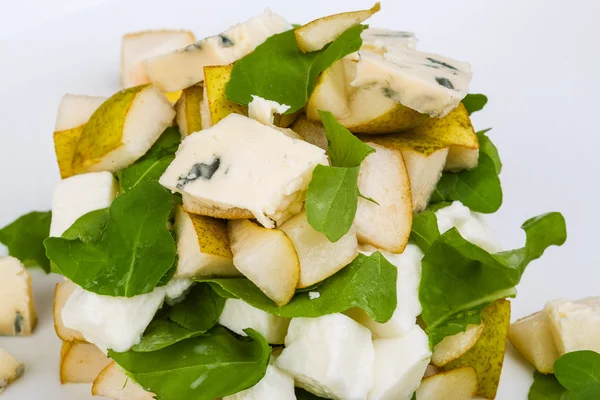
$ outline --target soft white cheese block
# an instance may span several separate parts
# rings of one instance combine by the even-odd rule
[[[105,352],[109,349],[119,352],[124,352],[140,342],[141,336],[166,298],[174,299],[182,295],[191,284],[190,280],[173,280],[165,286],[156,288],[153,292],[136,296],[130,298],[105,296],[96,294],[85,290],[78,286],[74,290],[64,305],[61,316],[65,327],[81,332],[85,339]]]
[[[200,204],[224,210],[238,208],[249,210],[263,226],[271,228],[281,223],[291,216],[289,210],[300,211],[313,170],[319,164],[327,164],[327,158],[322,149],[301,140],[291,138],[272,127],[266,126],[250,118],[237,114],[231,114],[210,128],[188,136],[181,144],[174,160],[160,179],[162,185],[172,190],[191,197]]]
[[[12,257],[0,257],[0,335],[16,336],[27,335],[31,335],[37,321],[37,316],[32,291],[31,277],[29,273],[20,261]]]
[[[368,28],[362,32],[361,37],[363,42],[362,49],[366,49],[380,53],[384,53],[394,48],[416,49],[416,46],[418,41],[414,33],[410,32],[393,30],[380,28]]]
[[[113,175],[109,172],[104,171],[77,175],[66,179],[59,182],[54,190],[52,204],[52,218],[50,230],[50,236],[60,237],[74,222],[82,216],[92,211],[109,207],[116,196],[118,191],[118,184]]]
[[[251,328],[263,335],[269,344],[283,344],[291,320],[267,313],[248,304],[244,301],[239,299],[227,299],[223,310],[219,318],[219,324],[242,336],[247,336],[243,329]]]
[[[233,395],[224,397],[223,400],[296,400],[294,388],[294,382],[293,378],[271,363],[267,368],[265,376],[253,387]]]
[[[434,54],[404,48],[392,47],[382,55],[369,51],[360,51],[356,77],[351,83],[352,86],[371,91],[380,91],[383,96],[397,101],[405,106],[434,117],[443,117],[456,107],[459,103],[468,93],[469,85],[472,75],[470,65]]]
[[[431,354],[429,347],[428,337],[418,325],[414,325],[413,329],[402,338],[390,339],[377,339],[373,341],[375,351],[374,384],[368,396],[368,400],[409,400],[414,392],[419,386],[430,360]]]
[[[316,318],[296,318],[291,321],[285,341],[285,348],[276,362],[277,366],[292,376],[298,386],[324,398],[340,400],[365,400],[373,384],[373,368],[375,356],[370,331],[343,314],[331,314]]]
[[[24,365],[9,354],[9,353],[2,349],[0,349],[0,395],[6,387],[15,380],[22,376],[24,372]]]
[[[363,310],[359,308],[352,309],[346,313],[361,324],[370,329],[374,338],[397,338],[405,335],[412,330],[416,322],[416,317],[421,314],[422,309],[419,299],[419,286],[421,278],[421,261],[423,254],[418,246],[409,243],[402,254],[394,254],[382,251],[382,255],[391,263],[397,267],[398,274],[396,283],[397,295],[397,306],[391,319],[387,322],[382,324],[375,321]],[[378,250],[371,246],[367,246],[360,252],[368,256]]]
[[[565,299],[559,299],[547,302],[544,308],[544,312],[549,318],[552,335],[559,351],[560,355],[570,352],[582,350],[588,350],[600,352],[600,297],[588,298],[576,302],[572,302]]]
[[[146,65],[149,78],[154,84],[164,92],[170,92],[186,88],[204,80],[203,66],[228,65],[250,53],[270,36],[289,30],[293,27],[280,16],[267,9],[262,14],[232,27],[218,35],[208,37],[182,49],[147,60]]]
[[[484,221],[481,214],[475,213],[458,201],[455,201],[449,206],[442,208],[435,212],[437,218],[439,230],[442,234],[454,227],[456,228],[463,238],[491,253],[496,253],[502,251],[502,247],[494,235]]]
[[[280,104],[274,101],[265,99],[259,96],[252,95],[252,101],[248,105],[248,116],[253,119],[254,119],[263,124],[268,125],[272,125],[274,122],[274,113],[283,114],[291,107],[284,104]]]

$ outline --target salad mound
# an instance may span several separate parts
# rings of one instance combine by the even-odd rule
[[[567,239],[563,215],[551,211],[523,222],[526,239],[522,248],[505,250],[485,224],[484,215],[498,211],[502,203],[500,156],[486,129],[475,132],[469,115],[484,108],[487,96],[468,93],[473,71],[468,63],[420,50],[414,33],[364,26],[364,22],[382,8],[377,2],[372,8],[327,16],[297,27],[270,10],[199,42],[191,32],[165,30],[140,32],[123,36],[121,90],[108,98],[66,94],[61,101],[53,137],[61,179],[53,194],[52,212],[27,214],[0,231],[0,239],[14,257],[66,277],[56,288],[54,310],[56,332],[62,341],[61,382],[93,383],[92,393],[114,399],[278,400],[299,399],[380,400],[496,398],[508,337],[540,372],[557,376],[537,376],[532,392],[552,386],[579,396],[583,389],[567,373],[576,363],[597,362],[596,355],[578,351],[600,348],[597,338],[585,340],[580,315],[600,315],[597,299],[548,303],[545,310],[510,327],[511,301],[527,265]],[[0,324],[0,334],[30,334],[36,318],[28,272],[13,258],[4,259],[5,268],[12,295]]]

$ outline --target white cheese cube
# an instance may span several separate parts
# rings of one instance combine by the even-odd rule
[[[481,214],[475,213],[458,201],[455,201],[449,206],[442,208],[435,212],[437,218],[439,230],[442,234],[454,227],[456,228],[463,238],[480,247],[490,253],[496,253],[502,251],[502,247],[494,235],[484,221]]]
[[[419,386],[430,360],[431,354],[427,334],[416,324],[411,331],[402,338],[390,339],[377,339],[373,342],[375,351],[374,384],[368,396],[368,400],[409,400],[412,394]]]
[[[291,107],[284,104],[280,104],[274,101],[265,99],[259,96],[252,95],[252,101],[248,105],[248,116],[253,119],[254,119],[263,124],[268,125],[272,125],[274,122],[274,113],[283,114]]]
[[[456,107],[468,93],[469,85],[472,75],[470,65],[434,54],[398,47],[392,47],[382,55],[369,51],[360,51],[356,78],[351,82],[352,86],[371,91],[379,91],[383,96],[394,100],[421,113],[427,114],[433,117],[443,117]]]
[[[31,335],[33,329],[37,321],[37,316],[34,301],[32,294],[31,278],[29,273],[20,261],[12,257],[0,257],[0,335],[18,336],[25,335]]]
[[[82,216],[92,211],[109,207],[116,196],[118,191],[118,185],[116,180],[110,172],[103,171],[78,175],[66,179],[59,182],[54,191],[52,203],[52,218],[50,232],[50,236],[60,237],[74,222]]]
[[[397,267],[398,274],[396,283],[397,295],[397,306],[391,319],[387,322],[382,324],[375,321],[363,310],[359,308],[352,309],[346,314],[361,324],[370,329],[374,338],[396,338],[404,336],[413,329],[416,322],[416,317],[421,314],[422,309],[419,299],[419,287],[421,276],[421,261],[423,254],[419,248],[413,244],[408,244],[403,253],[399,254],[394,254],[381,251],[382,255],[391,263]],[[378,250],[369,246],[367,251],[360,252],[368,256]]]
[[[251,388],[230,396],[225,396],[222,400],[296,400],[294,388],[294,381],[291,376],[290,376],[274,365],[272,364],[267,367],[266,373],[261,381]]]
[[[378,28],[368,28],[362,32],[361,37],[363,41],[361,49],[374,51],[380,53],[384,53],[394,48],[416,49],[417,39],[414,33],[410,32]]]
[[[302,141],[290,138],[272,127],[266,126],[250,118],[237,114],[231,114],[210,128],[188,136],[181,144],[174,160],[160,179],[162,185],[172,190],[194,198],[196,202],[209,207],[225,210],[238,208],[249,210],[263,226],[271,228],[281,223],[290,217],[288,210],[301,211],[295,204],[302,204],[314,168],[319,164],[327,164],[327,159],[322,149]]]
[[[544,308],[544,312],[549,319],[552,335],[560,355],[570,352],[582,350],[588,350],[600,352],[600,298],[588,298],[576,302],[572,302],[565,299],[559,299],[547,302]]]
[[[365,400],[373,384],[373,368],[375,356],[370,331],[343,314],[331,314],[316,318],[296,318],[291,321],[285,341],[286,346],[276,362],[277,366],[292,376],[295,380],[297,385],[319,396],[330,399],[343,400]]]
[[[270,314],[254,307],[239,299],[227,299],[223,310],[219,318],[219,323],[225,327],[242,336],[246,336],[243,330],[247,328],[251,328],[263,335],[269,344],[283,344],[290,323],[289,319]]]
[[[22,376],[24,372],[24,365],[11,356],[11,355],[4,350],[0,348],[0,395],[6,387],[15,380]]]

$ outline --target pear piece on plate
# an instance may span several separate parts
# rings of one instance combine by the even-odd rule
[[[175,112],[167,98],[157,89],[151,85],[141,85],[118,92],[101,105],[94,113],[84,128],[76,147],[72,166],[75,174],[88,172],[103,171],[115,172],[128,166],[146,153],[167,127],[171,125],[175,116]]]
[[[9,354],[9,353],[2,349],[0,349],[0,395],[6,387],[14,381],[22,376],[24,372],[24,365]]]
[[[234,65],[225,65],[223,66],[208,66],[204,67],[204,75],[205,79],[204,86],[204,97],[203,101],[204,113],[201,121],[203,129],[209,128],[230,114],[234,113],[244,115],[248,115],[248,107],[231,101],[227,97],[225,93],[227,83],[229,82]],[[209,118],[204,118],[207,113]]]
[[[92,395],[97,396],[102,396],[114,400],[151,400],[155,399],[155,394],[146,391],[138,384],[129,378],[125,374],[115,362],[110,362],[100,373],[93,382],[92,391]]]
[[[465,367],[439,373],[428,377],[423,380],[416,392],[416,396],[418,400],[469,400],[477,393],[477,374],[474,368],[469,367]]]
[[[54,325],[57,336],[64,342],[71,342],[75,341],[80,342],[86,342],[86,340],[81,333],[73,329],[67,328],[64,325],[62,318],[62,311],[66,302],[76,287],[76,284],[68,280],[64,280],[56,285],[54,294],[53,309]]]
[[[297,253],[292,243],[285,233],[277,230],[261,227],[248,220],[236,220],[228,222],[228,228],[234,265],[237,269],[257,286],[267,296],[279,306],[287,304],[294,296],[300,273],[300,266]]]
[[[484,327],[484,323],[480,324],[474,325],[469,325],[465,331],[446,337],[434,347],[431,363],[438,367],[442,367],[452,361],[460,357],[473,347],[482,335]]]
[[[196,41],[193,33],[189,31],[177,30],[161,30],[155,31],[149,30],[124,35],[122,39],[121,64],[121,84],[123,88],[127,88],[150,83],[146,70],[145,61],[150,58],[174,51],[192,44]]]
[[[328,44],[335,40],[348,29],[361,23],[380,10],[380,4],[378,1],[371,9],[348,12],[331,15],[314,20],[298,28],[294,31],[297,43],[300,49],[304,52],[311,52],[321,50]]]
[[[506,348],[508,332],[510,325],[510,316],[511,306],[508,300],[502,299],[496,301],[481,311],[481,321],[484,325],[484,329],[480,338],[473,347],[459,358],[447,364],[442,368],[446,371],[462,367],[472,367],[476,370],[478,377],[478,386],[477,395],[489,399],[494,399],[498,388]]]
[[[0,335],[15,336],[27,336],[31,335],[37,321],[37,315],[32,292],[31,277],[29,273],[20,261],[12,257],[0,257]]]
[[[203,85],[195,85],[183,90],[180,97],[175,104],[176,114],[176,119],[182,138],[184,138],[189,135],[202,129],[202,119],[201,108],[203,100]]]
[[[61,350],[60,365],[60,376],[61,384],[72,383],[93,383],[98,375],[111,361],[99,348],[94,345],[89,343],[67,342],[63,342]]]
[[[369,244],[392,253],[402,253],[408,241],[412,227],[412,218],[413,214],[409,176],[401,152],[383,147],[373,143],[367,143],[377,151],[368,155],[361,165],[358,181],[359,192],[365,197],[373,199],[377,204],[362,198],[358,198],[358,206],[354,223],[359,243],[364,244]]]
[[[73,175],[72,166],[73,159],[78,141],[82,134],[85,125],[93,114],[107,99],[104,97],[97,97],[81,95],[66,94],[61,100],[58,110],[53,137],[56,156],[60,172],[61,178],[64,179]]]
[[[351,262],[358,253],[358,247],[356,233],[352,230],[333,244],[324,234],[315,230],[307,221],[306,211],[302,211],[281,225],[279,229],[287,235],[293,244],[298,256],[300,264],[300,274],[298,288],[305,288],[322,281],[340,270]]]
[[[240,272],[233,266],[233,255],[230,248],[230,243],[227,230],[227,222],[209,217],[187,213],[179,206],[176,212],[174,229],[177,237],[177,244],[178,262],[176,276],[182,278],[188,278],[218,276],[241,276]]]
[[[553,338],[549,318],[543,311],[518,320],[511,325],[509,333],[509,337],[510,341],[517,351],[525,358],[540,372],[546,374],[552,374],[554,362],[559,358],[559,353]]]

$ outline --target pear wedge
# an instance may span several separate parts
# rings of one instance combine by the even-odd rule
[[[201,107],[203,100],[203,85],[195,85],[183,90],[175,105],[176,115],[176,121],[183,139],[184,138],[192,133],[202,130],[202,120]]]
[[[74,383],[93,383],[98,375],[111,361],[99,348],[92,344],[87,343],[69,342],[63,342],[61,347],[60,366],[60,376],[61,384]]]
[[[328,141],[326,135],[324,126],[319,122],[312,121],[308,119],[305,115],[302,115],[292,124],[291,129],[299,135],[303,140],[307,142],[323,149],[323,150],[327,150],[328,146]]]
[[[32,283],[30,274],[23,264],[17,259],[13,257],[0,257],[0,335],[13,336],[29,336],[32,334],[37,322],[37,315],[32,290]]]
[[[54,141],[55,152],[60,172],[61,178],[65,179],[73,175],[72,166],[73,159],[78,141],[82,134],[85,125],[93,114],[107,99],[103,97],[97,97],[81,95],[66,94],[61,100],[58,110],[53,137]]]
[[[88,172],[106,171],[115,172],[128,166],[146,153],[167,127],[171,125],[175,116],[175,112],[166,97],[157,89],[151,85],[143,85],[119,91],[100,106],[94,113],[84,128],[81,136],[77,144],[72,166],[76,174]]]
[[[202,127],[206,129],[212,126],[230,114],[235,113],[248,116],[248,107],[236,103],[229,100],[225,94],[226,86],[230,78],[233,67],[232,65],[226,65],[224,66],[210,66],[204,67],[204,75],[205,79],[204,86],[204,100],[205,108],[208,112],[208,118],[202,118]]]
[[[281,225],[279,229],[285,233],[292,242],[299,258],[300,266],[300,276],[298,284],[299,289],[308,287],[325,279],[334,274],[351,262],[358,255],[358,245],[355,231],[351,231],[334,243],[330,242],[325,235],[315,230],[307,221],[306,211],[302,211]]]
[[[248,220],[235,220],[228,223],[228,229],[234,265],[243,274],[257,286],[271,299],[279,306],[287,304],[292,298],[297,287],[300,273],[300,265],[297,253],[291,241],[282,231],[261,227]]]
[[[470,367],[465,367],[439,373],[425,378],[416,392],[416,398],[419,400],[469,400],[476,394],[478,385],[476,370]]]
[[[53,312],[54,325],[57,336],[64,342],[71,342],[75,341],[80,342],[86,342],[86,340],[81,333],[75,330],[65,327],[62,320],[62,310],[69,297],[76,287],[74,283],[68,280],[64,280],[63,282],[57,284],[54,291]]]
[[[164,30],[154,31],[150,30],[127,34],[123,36],[122,40],[121,63],[121,84],[123,88],[127,88],[150,83],[146,70],[145,61],[150,58],[174,51],[192,44],[196,41],[193,33],[189,31],[171,30]]]
[[[380,10],[380,4],[378,1],[371,9],[358,11],[341,13],[320,18],[312,21],[296,29],[294,32],[298,46],[304,52],[311,52],[320,50],[328,44],[335,40],[344,32],[348,29],[361,23]]]
[[[362,198],[358,198],[358,206],[354,223],[359,243],[364,244],[369,244],[392,253],[402,253],[408,241],[412,227],[412,218],[413,214],[411,190],[409,176],[401,152],[383,147],[373,143],[367,143],[377,151],[369,155],[363,162],[361,166],[358,181],[358,187],[361,194],[374,200],[378,205]]]
[[[188,278],[218,276],[241,276],[240,272],[234,267],[226,221],[216,219],[209,217],[187,213],[179,206],[176,211],[174,230],[176,234],[177,240],[178,263],[176,276],[180,278]]]
[[[512,344],[519,353],[525,358],[540,372],[546,374],[553,373],[553,366],[559,355],[558,349],[554,341],[548,316],[543,312],[539,312],[518,320],[511,325],[509,333],[509,338]]]
[[[315,121],[320,121],[319,110],[325,110],[329,111],[339,120],[348,119],[351,115],[349,103],[348,86],[346,78],[345,68],[343,60],[338,60],[320,75],[311,94],[306,107],[306,114],[309,119]]]
[[[465,331],[445,338],[439,343],[434,348],[431,361],[436,367],[442,367],[452,361],[460,357],[473,347],[480,338],[483,332],[484,324],[479,324],[477,325],[469,325]]]
[[[571,352],[585,350],[600,352],[600,297],[590,297],[574,302],[565,299],[558,299],[547,302],[543,311],[546,315],[550,323],[550,330],[560,355]]]
[[[97,396],[103,396],[109,399],[116,400],[154,400],[155,394],[145,391],[139,384],[128,378],[116,363],[110,362],[99,374],[93,382],[92,391],[92,395]]]
[[[484,325],[484,330],[481,337],[473,347],[459,358],[444,366],[443,369],[447,371],[458,368],[465,367],[472,367],[476,370],[478,378],[478,386],[477,395],[489,399],[494,399],[498,388],[506,348],[508,332],[510,325],[510,313],[511,309],[509,300],[502,299],[496,301],[481,311],[481,320]]]

